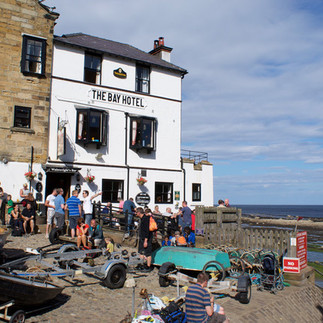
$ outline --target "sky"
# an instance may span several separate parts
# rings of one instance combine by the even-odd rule
[[[182,84],[182,148],[208,153],[209,160],[214,166],[214,200],[229,198],[231,204],[280,204],[323,205],[323,4],[322,0],[169,0],[158,1],[152,0],[45,0],[44,4],[56,7],[55,11],[61,14],[54,31],[56,35],[81,32],[131,45],[147,52],[153,49],[153,41],[161,36],[165,38],[165,45],[173,48],[170,62],[188,70]]]

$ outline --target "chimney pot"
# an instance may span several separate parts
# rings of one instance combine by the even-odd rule
[[[159,37],[159,46],[164,46],[164,37]]]
[[[159,40],[154,40],[154,49],[158,48],[159,46]]]

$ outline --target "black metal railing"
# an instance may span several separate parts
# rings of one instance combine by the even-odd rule
[[[198,163],[204,160],[208,161],[208,153],[196,151],[187,150],[185,149],[181,149],[181,157],[183,158],[187,158],[191,160],[194,160],[195,163]]]
[[[102,205],[99,201],[98,203],[93,203],[93,213],[94,217],[100,224],[103,228],[107,228],[120,231],[127,232],[128,220],[128,214],[118,207]],[[157,223],[158,227],[158,232],[163,236],[167,234],[168,220],[169,220],[167,216],[157,215],[153,215]],[[140,219],[134,215],[133,218],[133,222],[135,221],[140,222]]]

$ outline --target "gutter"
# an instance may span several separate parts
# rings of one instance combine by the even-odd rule
[[[126,111],[125,113],[125,165],[127,169],[127,201],[129,198],[129,190],[130,182],[129,184],[130,176],[130,167],[129,167],[127,158],[128,156],[127,152],[128,150],[128,117],[129,115]]]
[[[186,201],[186,171],[183,166],[183,159],[181,156],[181,167],[183,174],[183,201]]]

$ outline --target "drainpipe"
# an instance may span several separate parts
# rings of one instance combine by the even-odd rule
[[[127,168],[127,201],[129,198],[129,191],[130,169],[128,163],[127,156],[128,156],[127,152],[128,152],[128,118],[128,113],[125,113],[125,165]]]
[[[183,199],[181,200],[186,201],[186,172],[183,166],[183,159],[181,156],[181,167],[183,174]]]
[[[31,173],[33,170],[33,162],[34,148],[35,147],[31,146],[31,153],[30,168]],[[29,181],[29,192],[31,189],[31,181]]]

